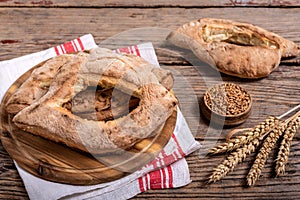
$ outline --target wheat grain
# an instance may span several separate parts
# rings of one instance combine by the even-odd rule
[[[260,138],[279,124],[279,120],[276,117],[270,116],[263,122],[259,124],[253,128],[249,131],[245,132],[243,135],[237,136],[233,139],[228,140],[227,142],[220,145],[209,150],[209,153],[214,154],[225,153],[223,152],[231,151],[240,147],[241,146],[246,144],[256,138]]]
[[[218,181],[228,174],[229,172],[233,170],[236,165],[244,160],[246,157],[248,155],[255,151],[256,148],[259,144],[259,140],[256,138],[252,140],[252,141],[237,149],[233,152],[219,165],[215,168],[212,174],[209,178],[209,182],[214,182]]]
[[[246,111],[249,107],[251,103],[251,98],[247,91],[240,86],[236,84],[230,83],[222,83],[224,84],[217,85],[209,89],[206,93],[204,97],[205,100],[209,108],[213,111],[219,114],[224,115],[237,115]]]
[[[289,123],[283,135],[283,139],[281,143],[280,147],[276,161],[276,168],[275,168],[277,176],[280,175],[284,174],[285,170],[285,165],[286,165],[288,161],[288,157],[290,152],[290,148],[291,142],[300,125],[300,117],[297,117]]]
[[[276,143],[279,138],[287,127],[286,123],[281,123],[281,124],[273,129],[268,135],[263,142],[262,146],[259,151],[259,152],[256,157],[254,163],[251,168],[247,176],[247,183],[249,186],[253,186],[258,179],[264,166],[267,159],[271,150],[272,150]]]

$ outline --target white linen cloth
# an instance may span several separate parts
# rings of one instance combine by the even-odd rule
[[[139,170],[123,178],[111,182],[88,186],[79,186],[56,183],[41,179],[30,174],[24,170],[15,162],[18,171],[24,183],[26,189],[30,198],[34,200],[51,199],[106,199],[110,200],[115,199],[127,199],[136,195],[149,189],[155,189],[174,188],[184,186],[191,182],[189,171],[185,156],[200,148],[200,144],[195,140],[180,110],[178,109],[177,119],[174,132],[170,140],[159,155],[151,162]],[[61,45],[39,52],[17,58],[10,60],[0,62],[0,102],[7,90],[14,81],[20,76],[32,67],[37,64],[52,57],[66,53],[76,52],[97,47],[92,35],[88,34]],[[159,68],[159,64],[154,49],[151,43],[145,43],[137,45],[114,50],[118,53],[126,53],[138,55]]]

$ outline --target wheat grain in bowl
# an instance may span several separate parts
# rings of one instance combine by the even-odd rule
[[[208,119],[220,124],[224,122],[224,125],[236,125],[244,122],[249,116],[251,112],[252,103],[252,99],[249,93],[243,88],[239,85],[232,83],[223,83],[214,86],[208,89],[205,93],[203,98],[202,109],[204,116]]]

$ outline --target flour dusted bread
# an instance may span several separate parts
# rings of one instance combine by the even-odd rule
[[[267,76],[278,66],[282,57],[296,56],[299,52],[299,48],[294,42],[287,40],[280,36],[256,26],[246,23],[235,22],[230,20],[207,18],[196,20],[183,25],[168,35],[167,40],[180,47],[192,50],[196,56],[213,67],[217,68],[220,71],[227,74],[244,78],[258,78]]]
[[[37,65],[35,71],[34,69],[31,75],[12,96],[9,100],[6,105],[6,111],[11,114],[16,114],[23,109],[42,97],[48,90],[51,82],[54,77],[62,66],[72,61],[72,59],[76,58],[77,54],[66,54],[50,59]],[[173,87],[174,82],[173,77],[170,71],[159,68],[149,65],[146,61],[139,57],[130,55],[123,55],[127,57],[130,57],[137,62],[136,64],[146,65],[151,68],[151,72],[155,75],[159,83],[161,84],[169,90]]]
[[[60,56],[55,59],[51,59],[44,62],[40,63],[37,67],[32,73],[28,80],[26,80],[16,92],[12,96],[7,103],[6,107],[6,111],[11,114],[15,114],[24,108],[32,104],[36,100],[40,99],[48,90],[51,82],[53,78],[57,73],[60,68],[61,67],[72,60],[75,55],[71,54]]]
[[[100,48],[96,48],[86,52],[82,52],[75,55],[67,62],[62,65],[52,79],[46,93],[22,109],[14,116],[13,121],[18,127],[26,131],[57,142],[63,143],[70,147],[93,153],[104,153],[118,150],[120,148],[124,149],[130,147],[142,139],[153,136],[153,134],[167,119],[172,113],[177,105],[177,101],[174,95],[169,90],[172,85],[169,72],[156,68],[141,58],[130,55],[120,55],[106,49]],[[72,107],[76,105],[76,96],[90,87],[99,87],[110,90],[114,89],[139,99],[136,106],[132,111],[126,114],[110,120],[93,120],[78,116],[72,111]],[[86,107],[79,107],[75,108],[79,112]],[[56,59],[62,59],[58,57],[52,60],[54,63]],[[22,90],[16,92],[22,93]],[[113,98],[114,92],[111,93]],[[70,102],[69,106],[65,106]]]

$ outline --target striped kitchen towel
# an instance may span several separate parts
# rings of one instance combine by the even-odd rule
[[[127,199],[147,190],[152,189],[174,188],[183,186],[191,182],[188,166],[184,157],[200,148],[200,144],[196,142],[180,110],[178,109],[176,125],[173,135],[167,144],[157,157],[151,162],[137,171],[123,178],[111,182],[89,186],[79,186],[56,183],[44,180],[34,176],[25,171],[15,163],[26,188],[28,194],[31,199],[110,199]],[[33,66],[43,61],[61,54],[86,50],[97,47],[92,36],[88,34],[69,42],[43,51],[6,61],[0,62],[0,101],[6,91],[15,80]],[[114,50],[118,53],[127,53],[136,55],[142,57],[150,63],[158,67],[159,65],[154,49],[151,43],[146,43]]]

